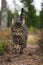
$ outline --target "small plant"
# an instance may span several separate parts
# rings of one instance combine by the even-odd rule
[[[3,55],[5,53],[5,49],[4,46],[5,44],[2,40],[0,43],[0,55]]]

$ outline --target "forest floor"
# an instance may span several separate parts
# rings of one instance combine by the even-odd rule
[[[39,38],[35,35],[30,34],[28,37],[27,47],[22,51],[24,51],[22,55],[20,54],[15,54],[17,55],[13,54],[9,54],[5,53],[4,55],[0,56],[0,65],[43,65],[43,50],[40,49],[37,43],[37,41]]]

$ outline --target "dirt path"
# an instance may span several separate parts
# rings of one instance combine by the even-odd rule
[[[23,54],[21,56],[20,54],[14,55],[5,54],[2,58],[2,61],[0,61],[0,65],[43,65],[43,54],[41,53],[40,52],[34,45],[32,48],[31,44],[29,47],[25,49]]]
[[[31,39],[31,42],[29,40],[27,44],[27,46],[26,49],[24,49],[24,53],[21,55],[20,54],[16,54],[16,55],[14,54],[14,55],[12,54],[11,56],[10,54],[6,54],[2,56],[2,59],[0,59],[0,65],[43,65],[43,52],[40,51],[41,49],[38,48],[38,46],[35,45],[29,44],[28,43],[31,43],[33,39],[35,40],[33,42],[35,42],[36,41],[36,37],[35,36],[31,36],[27,38],[30,40]],[[1,57],[0,58],[1,58]]]

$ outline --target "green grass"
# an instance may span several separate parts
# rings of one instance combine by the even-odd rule
[[[4,49],[5,43],[6,42],[2,41],[0,43],[0,55],[4,54],[5,52],[5,47]]]

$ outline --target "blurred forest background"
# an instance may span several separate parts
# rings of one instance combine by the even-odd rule
[[[29,27],[33,27],[38,29],[43,28],[43,6],[41,2],[41,7],[42,7],[39,15],[36,15],[36,10],[34,6],[35,5],[32,5],[33,0],[23,0],[21,1],[24,5],[25,11],[25,17],[26,23],[28,27],[29,29]],[[14,13],[10,12],[12,11],[8,9],[10,8],[7,9],[8,17],[8,24],[7,22],[8,26],[9,27],[10,27],[12,22],[12,18],[14,17]],[[0,26],[1,24],[1,10],[0,12]],[[18,11],[16,11],[17,15],[15,16],[18,16],[18,14],[19,16]],[[26,10],[27,8],[27,12]]]

